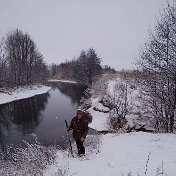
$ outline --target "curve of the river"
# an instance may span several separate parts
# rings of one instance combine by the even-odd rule
[[[0,105],[0,148],[2,149],[6,146],[12,144],[16,146],[24,146],[24,140],[30,143],[34,143],[34,138],[31,134],[35,134],[40,142],[44,145],[51,145],[56,144],[63,148],[64,148],[65,144],[66,133],[65,128],[64,119],[68,119],[68,123],[74,116],[85,88],[76,84],[64,83],[59,82],[57,83],[48,83],[52,88],[48,93],[40,95],[35,96],[30,98],[19,100],[6,104]]]

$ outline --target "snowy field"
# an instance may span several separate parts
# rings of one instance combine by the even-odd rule
[[[158,176],[162,175],[166,176],[176,176],[176,134],[155,134],[139,132],[138,133],[120,134],[109,134],[100,136],[102,142],[100,146],[100,152],[96,154],[97,153],[90,153],[88,148],[92,146],[86,147],[87,154],[85,158],[73,158],[69,157],[65,154],[59,151],[57,159],[55,164],[49,167],[44,171],[44,175],[47,176],[57,175],[56,172],[64,175],[73,176],[71,175],[80,176],[143,176]]]
[[[31,97],[36,95],[43,94],[47,92],[52,88],[47,86],[41,85],[36,85],[34,86],[29,86],[23,87],[16,89],[18,88],[10,90],[9,90],[5,93],[1,93],[0,91],[0,104],[3,104],[8,103],[13,101],[22,99]]]

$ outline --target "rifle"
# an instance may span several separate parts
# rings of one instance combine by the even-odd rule
[[[68,134],[70,133],[68,132],[67,131],[67,136],[69,141],[70,149],[70,150],[72,157],[74,157],[72,147],[70,138]],[[65,123],[67,130],[68,128],[68,124],[66,120],[65,119]]]

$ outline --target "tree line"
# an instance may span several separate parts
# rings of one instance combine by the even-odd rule
[[[163,12],[156,22],[155,30],[150,32],[149,40],[145,44],[145,48],[141,51],[137,66],[139,67],[140,75],[140,81],[143,87],[143,92],[146,98],[145,101],[145,105],[146,111],[150,112],[150,114],[155,120],[155,125],[158,131],[167,132],[173,132],[174,128],[174,123],[176,115],[176,8],[174,5],[168,4],[166,8],[164,8]]]
[[[53,63],[51,66],[47,66],[43,59],[43,57],[35,43],[31,38],[29,34],[17,29],[10,32],[1,40],[0,47],[0,88],[15,87],[28,85],[38,83],[45,83],[48,79],[48,77],[53,78],[53,77],[61,79],[69,79],[77,81],[80,84],[87,86],[91,85],[94,80],[96,80],[99,75],[104,72],[115,72],[115,70],[109,66],[106,65],[103,69],[101,63],[101,59],[93,48],[86,50],[82,50],[78,58],[67,61],[58,65]]]
[[[96,51],[92,48],[91,48],[86,51],[87,50],[82,50],[78,58],[74,59],[70,61],[67,61],[58,65],[56,64],[52,64],[50,69],[51,77],[53,77],[61,79],[69,79],[77,81],[80,84],[87,86],[91,85],[93,81],[97,79],[98,76],[102,74],[101,58],[97,55]]]
[[[47,66],[44,61],[42,55],[39,51],[34,41],[33,41],[28,33],[23,33],[21,30],[17,29],[8,33],[6,37],[1,41],[0,46],[0,88],[14,87],[23,86],[36,83],[42,83],[46,82],[47,79],[49,74],[47,67]]]

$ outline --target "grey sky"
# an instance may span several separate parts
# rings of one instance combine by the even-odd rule
[[[38,46],[40,51],[44,55],[46,63],[51,63],[53,62],[58,63],[77,57],[82,49],[94,48],[102,59],[103,64],[107,64],[117,69],[125,68],[126,69],[133,68],[132,62],[134,63],[139,51],[140,46],[144,43],[148,36],[149,25],[152,29],[156,17],[159,13],[159,9],[165,4],[166,0],[0,0],[0,38],[2,38],[9,30],[17,28],[29,33]]]

